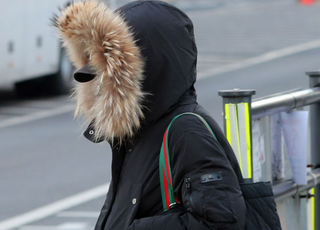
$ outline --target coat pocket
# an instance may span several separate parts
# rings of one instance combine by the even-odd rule
[[[131,200],[130,209],[131,209],[128,216],[126,220],[126,225],[125,223],[126,228],[125,229],[129,227],[132,223],[136,217],[139,207],[141,201],[142,185],[143,184],[134,184],[132,188],[131,196]]]
[[[203,175],[197,175],[185,178],[185,185],[183,191],[183,203],[187,210],[196,216],[203,218],[211,222],[216,223],[233,223],[237,221],[237,218],[235,212],[235,204],[234,197],[233,193],[237,193],[234,188],[227,184],[223,181],[221,175],[221,180],[207,180],[204,182]]]

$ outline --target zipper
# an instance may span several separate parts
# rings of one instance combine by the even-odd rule
[[[191,191],[191,179],[192,178],[188,177],[186,178],[185,179],[185,186],[187,190],[187,194],[189,198],[190,199],[186,199],[190,201],[187,203],[191,203],[187,205],[187,211],[191,211],[192,202]]]
[[[185,178],[185,185],[188,190],[190,190],[191,185],[190,180],[191,182],[191,178],[187,177],[189,178]]]

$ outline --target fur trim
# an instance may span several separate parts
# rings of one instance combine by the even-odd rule
[[[112,141],[116,138],[122,139],[126,137],[131,137],[140,126],[140,122],[143,117],[141,102],[143,98],[143,94],[141,90],[141,82],[143,79],[143,60],[139,48],[136,46],[133,35],[123,18],[118,14],[107,8],[104,4],[93,1],[73,3],[65,9],[61,11],[62,15],[54,19],[54,24],[59,30],[64,47],[66,47],[67,53],[74,65],[79,68],[89,63],[96,73],[96,77],[91,81],[77,84],[75,91],[75,97],[77,101],[77,107],[75,112],[75,116],[84,116],[88,122],[94,121],[93,124],[96,139],[103,137],[108,141]]]

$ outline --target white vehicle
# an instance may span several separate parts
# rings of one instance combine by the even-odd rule
[[[14,84],[19,92],[24,93],[25,92],[30,93],[34,90],[44,89],[56,93],[68,93],[71,87],[73,69],[71,64],[61,48],[58,38],[50,20],[54,13],[58,14],[58,6],[63,7],[69,2],[66,0],[5,0],[1,0],[0,5],[1,12],[0,29],[0,86]]]

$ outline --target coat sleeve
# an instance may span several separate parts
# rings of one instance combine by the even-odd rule
[[[176,212],[169,212],[161,215],[135,220],[129,229],[132,230],[160,230],[164,229],[185,230],[189,230],[232,229],[236,230],[244,229],[245,210],[245,206],[244,202],[237,178],[221,146],[213,137],[198,118],[194,118],[190,116],[185,118],[178,119],[171,129],[174,130],[169,137],[169,147],[171,162],[174,192],[184,209],[184,211]]]

